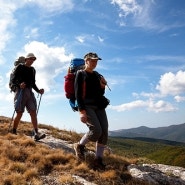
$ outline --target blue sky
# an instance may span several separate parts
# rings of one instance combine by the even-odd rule
[[[61,129],[73,130],[79,132],[83,132],[87,130],[86,126],[80,122],[78,112],[73,112],[68,103],[63,88],[65,75],[71,59],[75,57],[81,58],[88,52],[96,52],[103,60],[98,62],[97,69],[107,80],[111,90],[106,89],[106,96],[111,100],[111,104],[107,109],[107,113],[109,121],[109,130],[125,129],[142,126],[147,126],[152,128],[184,123],[185,121],[185,52],[185,0],[101,0],[103,1],[92,0],[23,0],[18,3],[16,0],[0,0],[0,87],[0,115],[11,117],[14,111],[13,104],[13,95],[9,90],[8,86],[9,76],[15,60],[20,56],[31,52],[35,54],[37,58],[33,65],[37,69],[36,82],[39,88],[45,88],[45,93],[42,97],[38,115],[38,121],[45,124],[52,125]],[[22,120],[29,121],[29,114],[25,112]],[[36,93],[37,101],[40,100]]]

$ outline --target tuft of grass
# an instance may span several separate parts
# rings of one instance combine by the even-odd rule
[[[100,174],[100,177],[105,180],[108,179],[111,181],[111,180],[116,179],[117,175],[115,170],[109,170],[107,171],[106,171]]]
[[[19,172],[16,172],[12,173],[6,176],[1,176],[2,180],[1,181],[2,185],[17,185],[26,184],[26,182],[22,175],[23,174],[17,173]]]
[[[26,170],[24,174],[24,177],[26,181],[34,181],[39,178],[38,173],[38,169],[36,168],[30,168]]]
[[[18,162],[15,162],[11,163],[11,164],[9,168],[9,170],[13,171],[11,172],[16,172],[22,174],[26,171],[26,165],[25,167],[24,163]]]
[[[58,179],[59,182],[63,184],[73,184],[75,180],[72,176],[71,174],[61,174],[59,178]]]

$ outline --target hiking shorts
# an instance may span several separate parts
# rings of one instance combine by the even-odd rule
[[[98,106],[86,106],[86,112],[88,119],[89,126],[87,123],[87,125],[89,128],[89,130],[87,134],[87,137],[90,141],[97,142],[100,144],[106,145],[108,140],[108,121],[105,109],[100,109],[96,107]]]
[[[18,112],[24,112],[25,110],[25,106],[28,112],[32,111],[36,111],[37,107],[37,104],[36,99],[33,92],[32,93],[32,88],[25,88],[23,89],[18,89],[15,93],[14,99],[14,103],[15,111]]]

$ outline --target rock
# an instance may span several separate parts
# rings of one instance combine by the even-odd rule
[[[134,179],[135,178],[145,181],[150,184],[153,185],[185,185],[185,168],[174,166],[165,165],[161,164],[145,164],[137,165],[133,164],[128,166],[128,170]]]

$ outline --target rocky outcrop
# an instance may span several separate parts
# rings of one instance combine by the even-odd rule
[[[128,170],[134,179],[135,178],[136,178],[147,182],[152,185],[185,185],[185,168],[178,167],[176,166],[172,166],[160,164],[145,164],[137,165],[133,164],[128,166]]]
[[[150,185],[185,185],[185,168],[160,164],[132,164],[128,166],[128,171],[131,175],[132,177],[140,180],[145,182]],[[41,141],[43,143],[52,148],[60,148],[66,151],[67,152],[74,153],[73,149],[72,144],[70,144],[66,141],[52,137],[51,135],[47,135],[47,137]],[[88,185],[97,185],[90,182],[89,182],[82,178],[77,176],[73,176],[79,184]],[[45,176],[45,180],[47,180],[46,184],[52,180],[51,177],[46,178]],[[40,129],[43,133],[47,134],[47,130],[45,129]],[[52,185],[59,185],[56,183]]]

